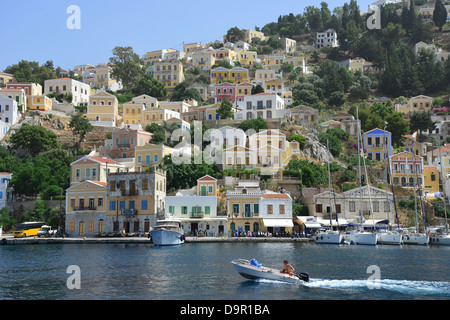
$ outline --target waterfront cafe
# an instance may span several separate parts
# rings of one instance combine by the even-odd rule
[[[303,225],[303,229],[306,236],[308,236],[312,235],[317,231],[323,227],[317,220],[318,218],[314,216],[297,216],[297,221],[300,221]]]

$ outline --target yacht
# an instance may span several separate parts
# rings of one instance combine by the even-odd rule
[[[163,220],[158,220],[156,226],[150,232],[151,237],[154,245],[160,245],[158,246],[169,245],[176,245],[183,244],[185,239],[184,233],[181,227],[181,221],[177,220],[169,219],[165,219]]]

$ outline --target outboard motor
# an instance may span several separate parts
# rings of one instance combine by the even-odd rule
[[[309,274],[304,272],[300,273],[297,276],[302,280],[305,282],[309,282]]]

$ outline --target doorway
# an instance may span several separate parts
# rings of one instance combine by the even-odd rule
[[[191,232],[193,235],[197,235],[198,231],[198,223],[193,223],[195,222],[191,223]]]

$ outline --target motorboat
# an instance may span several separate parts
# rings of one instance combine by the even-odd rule
[[[176,245],[183,244],[185,239],[184,233],[181,226],[181,221],[177,220],[169,219],[162,220],[158,220],[156,226],[150,232],[151,238],[154,245],[162,246],[167,245]]]
[[[254,259],[250,261],[245,259],[236,259],[231,262],[240,275],[245,278],[253,280],[258,279],[264,279],[285,282],[293,284],[298,284],[309,281],[309,275],[303,272],[298,274],[291,274],[281,273],[280,270],[275,269],[263,266]]]
[[[315,243],[332,244],[340,244],[344,241],[343,237],[341,233],[337,231],[328,230],[326,231],[320,232],[314,236]]]

